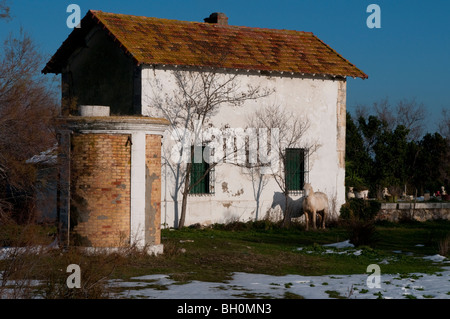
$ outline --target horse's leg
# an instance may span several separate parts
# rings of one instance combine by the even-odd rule
[[[314,209],[312,213],[313,217],[312,215],[313,223],[313,228],[316,229],[316,210]]]
[[[309,229],[309,215],[308,217],[309,212],[305,211],[304,215],[305,215],[306,231],[310,230]]]
[[[325,229],[325,221],[326,215],[326,211],[325,209],[322,213],[322,229]]]
[[[322,228],[325,229],[325,223],[327,215],[328,217],[328,212],[329,214],[327,207],[323,212]]]

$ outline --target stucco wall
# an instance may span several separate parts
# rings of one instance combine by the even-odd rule
[[[324,192],[329,196],[331,209],[335,208],[336,212],[345,201],[345,190],[344,183],[345,173],[342,161],[342,150],[345,145],[345,132],[341,132],[345,125],[345,94],[346,82],[342,80],[284,75],[272,76],[249,72],[238,75],[239,85],[245,89],[248,84],[274,90],[273,94],[257,100],[249,100],[240,106],[222,105],[211,121],[212,125],[219,128],[228,125],[232,128],[245,128],[247,118],[257,109],[269,105],[276,105],[287,111],[308,119],[311,126],[303,138],[308,145],[315,140],[321,146],[309,159],[309,181],[315,190]],[[242,220],[259,219],[266,217],[281,218],[280,210],[283,206],[283,197],[279,187],[273,179],[268,179],[261,193],[258,211],[255,197],[254,186],[258,186],[257,180],[253,182],[248,170],[228,164],[218,164],[215,170],[215,195],[189,196],[186,224],[200,223],[204,224],[229,221],[238,219]],[[142,72],[142,114],[152,116],[163,116],[152,105],[155,94],[172,94],[176,87],[173,72],[166,68],[144,68]],[[170,169],[163,166],[162,173],[162,223],[166,223],[169,227],[174,225],[174,210],[172,197],[173,191],[173,181]],[[291,200],[298,205],[300,201],[300,196],[293,196]],[[178,198],[178,204],[181,205],[181,194]],[[161,87],[156,82],[163,83]],[[344,118],[342,123],[342,113]]]

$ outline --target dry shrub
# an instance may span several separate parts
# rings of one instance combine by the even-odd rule
[[[378,240],[378,237],[375,226],[375,217],[380,210],[381,204],[376,201],[369,201],[361,199],[351,199],[341,207],[340,222],[347,230],[350,242],[356,246],[374,246]]]
[[[0,226],[0,298],[11,298],[15,299],[22,298],[32,298],[37,284],[35,275],[40,272],[41,259],[45,254],[52,241],[53,227],[44,227],[32,224],[23,225],[19,225],[10,218],[2,218]]]
[[[42,284],[36,292],[38,296],[48,299],[102,299],[109,298],[111,294],[108,283],[117,264],[120,263],[121,258],[118,254],[100,253],[93,255],[87,253],[81,249],[73,247],[65,251],[57,249],[48,254],[42,264]],[[81,288],[69,288],[66,281],[72,272],[67,272],[67,267],[72,264],[80,266],[80,278]]]
[[[53,228],[36,225],[19,225],[11,220],[8,225],[0,224],[0,239],[10,247],[1,247],[0,252],[0,299],[8,298],[17,299],[41,298],[50,299],[103,299],[113,297],[113,290],[110,285],[110,281],[118,268],[125,269],[131,266],[145,265],[151,257],[144,250],[133,245],[126,247],[122,247],[113,251],[97,248],[90,250],[80,247],[59,248],[52,243]],[[72,264],[79,265],[81,274],[81,288],[68,288],[67,279],[72,273],[67,271],[67,267]]]
[[[443,256],[449,256],[450,246],[450,234],[446,234],[448,235],[444,236],[439,240],[438,244],[439,254]]]
[[[104,299],[111,298],[113,293],[110,281],[117,266],[127,265],[129,256],[118,253],[99,252],[89,253],[79,247],[72,247],[66,250],[62,249],[50,249],[42,246],[38,248],[29,247],[13,248],[8,251],[8,255],[1,261],[0,266],[2,273],[0,277],[0,298],[26,299],[33,298],[56,299]],[[80,268],[80,288],[68,288],[67,281],[72,272],[68,271],[68,265],[77,264]]]
[[[343,223],[348,233],[350,243],[356,246],[369,246],[374,247],[378,239],[378,238],[374,222],[373,220],[366,221],[357,219],[352,219],[346,221]]]

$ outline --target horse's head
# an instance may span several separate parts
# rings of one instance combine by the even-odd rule
[[[304,192],[305,197],[306,196],[310,196],[309,195],[313,194],[313,189],[311,185],[312,184],[306,183],[305,183],[303,188]]]

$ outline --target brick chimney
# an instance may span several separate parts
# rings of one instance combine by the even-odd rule
[[[204,22],[209,23],[221,25],[225,26],[228,25],[228,18],[224,13],[216,12],[211,14],[210,15],[209,17],[204,19]]]

